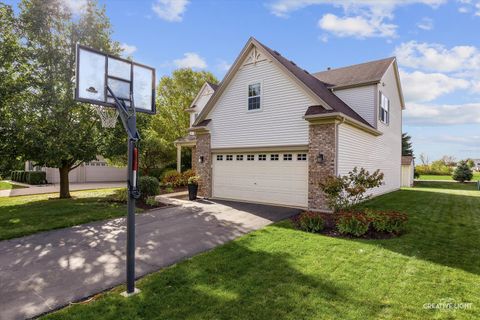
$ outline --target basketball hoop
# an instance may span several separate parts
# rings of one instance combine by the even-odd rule
[[[113,128],[116,126],[117,120],[119,113],[117,109],[112,108],[100,105],[93,105],[92,103],[91,107],[95,109],[101,120],[102,127],[105,128]]]

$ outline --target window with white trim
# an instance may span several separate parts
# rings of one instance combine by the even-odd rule
[[[260,83],[256,83],[254,84],[250,84],[248,87],[248,110],[257,110],[261,108],[261,85]]]
[[[243,161],[243,155],[236,155],[236,160],[239,161]]]
[[[292,154],[283,154],[283,160],[286,161],[291,161],[292,159]]]
[[[233,159],[233,155],[226,155],[226,161],[232,161]]]
[[[389,112],[390,102],[388,98],[381,92],[380,91],[379,98],[379,117],[380,121],[386,124],[389,124],[389,117],[390,113]]]
[[[261,161],[266,161],[266,154],[262,154],[258,155],[258,160]]]
[[[217,161],[222,161],[223,159],[223,155],[217,155],[216,157]]]
[[[307,159],[307,154],[297,154],[297,161],[306,161]]]
[[[254,161],[255,156],[253,155],[247,155],[247,161]]]
[[[279,159],[279,155],[277,154],[271,154],[270,156],[270,160],[273,161],[278,161]]]

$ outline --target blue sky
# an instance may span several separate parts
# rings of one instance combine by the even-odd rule
[[[243,1],[177,0],[99,0],[106,8],[114,28],[114,36],[137,61],[157,67],[157,78],[170,74],[176,67],[186,66],[213,72],[220,80],[249,37],[253,36],[311,72],[324,70],[328,67],[338,67],[396,55],[400,66],[402,83],[407,105],[404,115],[404,131],[412,136],[416,156],[425,153],[432,160],[448,154],[457,158],[480,157],[480,0],[357,0],[247,0]],[[80,14],[85,0],[60,0],[76,14]]]

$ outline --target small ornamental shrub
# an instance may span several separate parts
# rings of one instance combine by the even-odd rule
[[[165,192],[168,193],[173,193],[174,191],[174,189],[172,187],[168,186],[165,188]]]
[[[107,198],[111,201],[117,202],[126,203],[127,203],[128,199],[128,193],[127,188],[122,188],[114,191],[114,193]]]
[[[407,214],[396,212],[387,212],[367,211],[366,214],[371,221],[371,225],[375,231],[380,232],[385,232],[395,234],[399,234],[405,231],[408,220]]]
[[[473,173],[471,169],[468,165],[467,162],[462,160],[463,161],[459,161],[459,162],[453,173],[452,178],[457,181],[461,182],[470,181],[473,177]]]
[[[149,206],[154,207],[152,206],[157,206],[158,203],[157,202],[155,199],[155,196],[150,196],[145,199],[145,204],[147,204]]]
[[[188,169],[190,170],[187,170],[182,173],[182,177],[181,186],[184,186],[188,184],[191,177],[195,177],[195,171],[192,170],[192,169]]]
[[[42,171],[29,171],[27,172],[26,173],[26,183],[33,185],[36,185],[44,183],[46,180],[46,172]]]
[[[370,224],[370,220],[365,214],[361,213],[341,212],[343,213],[338,213],[337,218],[336,226],[339,232],[343,234],[353,235],[358,237],[364,235],[368,231]]]
[[[383,183],[384,174],[378,170],[377,170],[371,174],[363,168],[359,169],[356,167],[345,176],[328,176],[320,185],[321,188],[325,195],[327,204],[334,212],[345,211],[370,198],[370,196],[365,193],[370,189],[379,187]]]
[[[297,228],[307,232],[311,232],[314,233],[322,231],[324,228],[324,220],[320,214],[319,213],[311,212],[303,212],[298,216],[296,220],[296,224]]]
[[[157,195],[159,192],[159,182],[157,178],[149,176],[141,176],[138,181],[138,185],[141,195],[141,199],[145,201],[148,197]]]
[[[181,186],[183,182],[182,174],[181,174],[175,170],[170,170],[165,172],[163,176],[162,183],[167,186],[174,188]]]

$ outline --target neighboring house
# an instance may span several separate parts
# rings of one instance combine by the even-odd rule
[[[204,86],[188,111],[192,113],[190,132],[194,134],[178,140],[175,145],[192,147],[193,166],[200,178],[199,194],[206,197],[306,208],[322,211],[328,210],[319,184],[327,175],[345,175],[355,167],[362,167],[372,172],[379,168],[385,175],[384,185],[372,191],[374,196],[399,189],[401,184],[401,143],[403,98],[396,59],[390,58],[312,74],[251,37],[218,87],[208,84]]]
[[[472,159],[474,163],[474,167],[472,169],[476,171],[480,171],[480,159]]]
[[[121,168],[117,167],[109,166],[103,157],[97,155],[97,160],[82,164],[78,167],[69,172],[69,182],[74,183],[108,182],[123,182],[127,180],[127,171],[125,167]],[[58,168],[42,167],[34,167],[31,162],[28,160],[25,164],[25,170],[31,170],[46,171],[46,178],[48,183],[60,183],[60,177]]]
[[[414,160],[413,156],[402,156],[401,161],[401,185],[407,187],[409,187],[413,186],[414,182]]]

